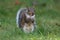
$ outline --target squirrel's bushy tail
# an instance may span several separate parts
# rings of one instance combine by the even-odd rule
[[[21,25],[20,21],[21,23],[22,13],[23,12],[27,10],[27,8],[20,8],[17,13],[16,20],[17,27],[20,27]]]

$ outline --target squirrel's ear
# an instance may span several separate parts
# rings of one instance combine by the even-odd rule
[[[36,7],[32,6],[32,9],[35,13],[35,8]]]
[[[29,7],[27,5],[26,7],[29,12]]]

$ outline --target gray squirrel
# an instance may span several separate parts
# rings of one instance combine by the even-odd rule
[[[24,8],[20,8],[17,13],[16,19],[17,27],[21,28],[25,33],[29,33],[34,31],[36,23],[35,18],[35,13],[34,8],[30,7],[26,7]]]

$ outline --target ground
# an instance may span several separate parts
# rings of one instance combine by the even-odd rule
[[[26,34],[23,32],[18,28],[17,29],[16,22],[16,16],[17,12],[19,9],[19,8],[28,6],[32,6],[32,2],[34,1],[30,0],[18,0],[17,2],[14,0],[0,0],[0,40],[60,40],[60,2],[59,4],[60,0],[37,0],[37,5],[34,5],[35,12],[36,18],[37,27],[33,33],[27,34]]]

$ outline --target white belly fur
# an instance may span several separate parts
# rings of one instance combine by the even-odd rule
[[[23,31],[26,33],[30,33],[34,31],[34,25],[32,23],[29,27],[28,24],[25,23],[24,28],[23,26]]]

